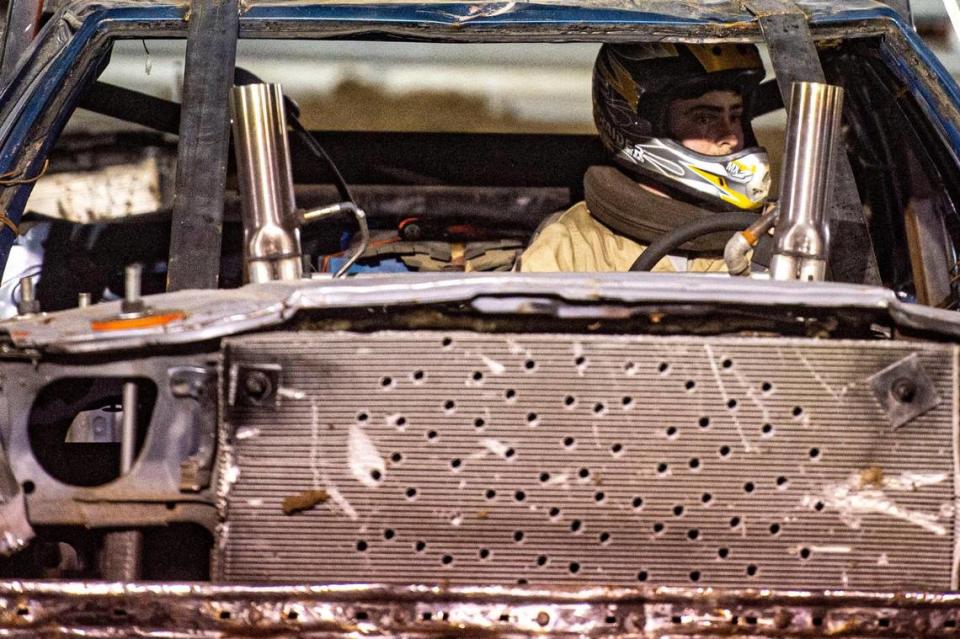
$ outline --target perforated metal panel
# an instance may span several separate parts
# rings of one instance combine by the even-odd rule
[[[220,470],[224,524],[217,543],[214,572],[220,580],[504,584],[636,584],[806,588],[951,588],[955,524],[954,493],[955,349],[948,345],[765,338],[679,338],[573,335],[489,335],[457,332],[311,333],[267,333],[228,341]],[[895,431],[866,379],[915,352],[941,399],[939,405]],[[259,407],[244,399],[244,369],[263,365],[278,365],[279,394]],[[311,490],[316,505],[285,515],[284,499],[308,505]]]

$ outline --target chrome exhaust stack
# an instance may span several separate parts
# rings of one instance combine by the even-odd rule
[[[780,211],[775,233],[776,249],[770,264],[770,278],[780,280],[824,280],[829,240],[826,211],[831,199],[831,185],[842,114],[843,89],[837,86],[812,82],[795,82],[792,86],[780,196]]]
[[[294,280],[302,277],[302,268],[299,226],[301,217],[296,209],[282,90],[278,84],[250,84],[232,88],[231,103],[234,141],[244,229],[244,246],[247,280],[252,283],[280,280]]]

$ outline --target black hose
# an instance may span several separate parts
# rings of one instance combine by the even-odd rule
[[[303,126],[299,119],[300,113],[299,105],[288,96],[284,96],[284,104],[288,123],[301,140],[316,157],[326,163],[332,174],[335,186],[342,201],[348,201],[356,205],[354,197],[341,173],[333,160],[312,134],[312,133]],[[235,67],[235,84],[240,85],[263,83],[263,80],[253,73],[240,67]]]
[[[759,218],[757,214],[744,212],[724,212],[691,221],[664,234],[650,244],[631,266],[630,271],[650,271],[656,263],[685,243],[691,240],[707,234],[726,231],[733,232],[744,230]]]

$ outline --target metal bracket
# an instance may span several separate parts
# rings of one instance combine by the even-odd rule
[[[897,429],[940,404],[941,398],[933,382],[922,366],[916,352],[872,375],[867,381],[879,402],[887,412],[893,428]]]
[[[19,484],[10,465],[7,451],[0,448],[0,506],[0,556],[9,556],[24,548],[35,535],[26,513],[26,504],[24,491]]]
[[[252,364],[236,363],[231,366],[230,373],[228,396],[228,405],[237,406],[270,407],[276,405],[277,393],[279,388],[281,368],[280,364]]]
[[[201,366],[181,366],[169,369],[168,373],[171,393],[173,397],[187,403],[179,405],[179,410],[189,411],[198,437],[197,450],[189,457],[180,462],[180,491],[185,492],[198,492],[209,485],[213,460],[217,415],[215,378],[211,371]]]
[[[825,76],[816,46],[811,34],[805,13],[791,0],[742,0],[743,6],[758,19],[768,50],[784,104],[789,105],[792,82],[803,81],[825,83]],[[833,280],[837,281],[877,285],[881,283],[876,257],[849,160],[845,152],[838,154],[833,182],[835,194],[831,209],[829,221],[831,243],[828,264]]]

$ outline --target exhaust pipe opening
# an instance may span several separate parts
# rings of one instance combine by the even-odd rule
[[[827,222],[827,208],[830,203],[832,177],[842,115],[843,89],[837,86],[812,82],[795,82],[792,86],[780,196],[780,210],[775,235],[776,249],[770,265],[771,278],[779,280],[824,280],[829,241]]]
[[[244,230],[244,248],[247,280],[252,283],[300,279],[302,275],[299,215],[296,209],[282,90],[278,84],[250,84],[232,88],[231,99],[234,141]]]

